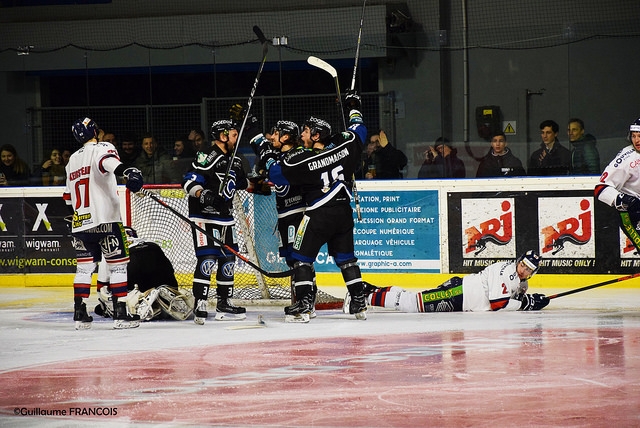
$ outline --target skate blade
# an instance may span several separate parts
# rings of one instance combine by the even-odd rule
[[[198,317],[194,317],[194,323],[198,325],[204,325],[205,323],[206,318]]]
[[[216,312],[215,320],[220,321],[237,321],[246,319],[246,313],[238,314],[234,314],[223,312]]]
[[[366,311],[362,311],[355,314],[355,318],[359,320],[366,320],[367,318],[367,316]]]
[[[75,321],[75,329],[78,330],[86,330],[91,329],[92,322]]]
[[[285,315],[285,322],[288,323],[308,323],[310,319],[310,318],[308,313],[302,313],[304,314],[292,315]]]
[[[138,320],[131,321],[123,320],[115,320],[114,323],[114,329],[127,329],[136,328],[140,326],[140,321]]]

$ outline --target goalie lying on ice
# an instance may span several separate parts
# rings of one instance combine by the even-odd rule
[[[441,312],[464,311],[496,311],[501,309],[520,310],[540,310],[549,304],[549,298],[542,294],[526,294],[529,279],[536,273],[539,267],[540,257],[535,251],[530,250],[515,260],[498,262],[488,266],[480,272],[460,278],[455,276],[436,288],[417,292],[408,291],[396,286],[380,288],[366,283],[365,290],[368,305],[395,309],[402,312]],[[348,306],[349,294],[347,294],[344,304]]]
[[[186,294],[179,289],[171,262],[157,244],[138,238],[135,230],[129,227],[125,227],[129,242],[130,260],[127,272],[129,290],[126,301],[130,313],[140,315],[140,319],[144,321],[155,319],[168,319],[185,320],[193,314],[193,296]],[[98,279],[97,283],[99,304],[95,308],[94,313],[106,317],[112,317],[111,291],[109,289],[109,272],[104,263],[100,263],[98,270]]]

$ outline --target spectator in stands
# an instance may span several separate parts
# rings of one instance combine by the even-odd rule
[[[72,152],[71,150],[67,148],[63,148],[62,151],[61,155],[62,161],[63,166],[67,167],[66,166],[68,163]]]
[[[407,164],[407,156],[401,151],[389,144],[388,139],[384,130],[379,130],[370,136],[361,164],[361,168],[356,174],[357,178],[374,179],[403,179],[402,170]]]
[[[539,149],[533,152],[529,160],[528,167],[528,176],[555,176],[568,175],[571,167],[571,152],[565,147],[560,144],[557,138],[559,130],[559,126],[554,120],[546,120],[540,123],[540,129],[542,142]]]
[[[136,166],[142,173],[145,178],[145,183],[150,184],[175,183],[180,182],[172,167],[172,159],[165,151],[160,148],[155,138],[152,134],[148,133],[143,136],[141,145],[143,150],[135,161]]]
[[[118,151],[119,156],[121,161],[127,168],[135,165],[136,160],[139,155],[141,150],[137,143],[137,140],[135,136],[131,134],[125,134],[122,138],[121,143],[121,147]]]
[[[502,132],[497,132],[491,138],[491,147],[488,153],[481,161],[477,169],[476,177],[493,177],[516,176],[525,176],[526,172],[521,162],[511,151],[507,146],[507,142],[506,135]]]
[[[571,118],[568,122],[567,132],[571,147],[571,175],[600,175],[601,171],[600,166],[600,159],[598,150],[596,146],[597,142],[596,138],[591,134],[585,134],[584,124],[583,120],[576,118]]]
[[[40,173],[41,177],[41,184],[45,186],[49,186],[64,185],[66,181],[66,176],[65,167],[63,164],[61,150],[54,148],[49,153],[49,155],[42,165]]]
[[[140,156],[141,150],[138,144],[135,135],[131,134],[124,134],[122,137],[120,147],[118,150],[118,153],[121,161],[125,166],[127,168],[132,167],[136,167],[136,159]],[[125,184],[124,180],[118,176],[118,184]]]
[[[188,139],[190,142],[194,151],[197,152],[207,148],[211,145],[206,141],[206,137],[204,131],[200,129],[192,129],[188,135]]]
[[[195,152],[187,137],[179,137],[175,140],[172,155],[172,167],[174,170],[174,174],[178,177],[182,177],[186,171],[190,168],[190,163],[194,160]]]
[[[106,130],[104,130],[101,135],[99,141],[104,142],[108,142],[112,144],[119,152],[120,149],[120,145],[119,147],[118,141],[114,133],[110,131]]]
[[[10,144],[5,144],[0,147],[0,186],[28,186],[30,183],[30,170],[26,162],[19,157],[14,146]]]
[[[433,146],[429,146],[428,150],[424,151],[425,160],[418,173],[418,178],[464,178],[466,175],[466,170],[463,161],[457,157],[457,149],[453,148],[450,142],[447,138],[439,137]]]

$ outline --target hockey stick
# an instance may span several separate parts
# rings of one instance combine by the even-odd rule
[[[294,270],[290,270],[282,272],[269,272],[264,270],[237,251],[196,224],[177,210],[166,203],[153,193],[148,190],[143,188],[137,193],[142,193],[142,195],[147,196],[169,210],[181,219],[190,225],[194,229],[204,234],[225,249],[230,252],[256,270],[266,276],[274,278],[282,278],[291,276]]]
[[[342,104],[338,78],[336,69],[325,61],[314,56],[308,56],[307,62],[311,65],[327,72],[334,78],[338,100],[340,105],[341,115],[343,123],[343,128],[347,130],[344,111]],[[362,219],[360,203],[356,185],[355,176],[352,176],[352,188],[356,209],[357,217],[360,222]]]
[[[249,114],[257,87],[259,81],[266,61],[268,50],[268,45],[267,40],[259,27],[255,24],[253,30],[262,45],[262,58],[257,75],[254,81],[247,104],[247,108],[243,120],[234,149],[225,174],[219,188],[219,193],[222,194],[223,189],[225,189],[228,183],[231,169],[233,164],[233,160],[236,156],[237,152]]]
[[[335,68],[325,61],[321,59],[314,56],[309,56],[307,60],[308,64],[325,71],[330,74],[333,78],[335,83],[337,99],[340,107],[341,114],[343,125],[343,129],[347,129],[344,111],[342,104],[341,95],[338,76]]]
[[[640,277],[640,273],[636,273],[631,275],[606,281],[575,289],[559,293],[553,295],[547,296],[550,299],[552,299],[565,296],[595,288],[627,280],[635,278]]]
[[[363,26],[363,22],[365,13],[366,0],[364,0],[363,4],[358,36],[356,48],[356,52],[355,57],[354,66],[351,84],[351,90],[353,91],[355,88],[356,75],[359,58],[361,39]]]

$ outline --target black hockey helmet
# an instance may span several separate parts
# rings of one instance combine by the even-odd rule
[[[290,142],[296,142],[299,138],[300,134],[300,130],[298,125],[291,121],[283,120],[279,120],[272,128],[271,133],[278,132],[282,135],[290,135]]]
[[[517,263],[521,262],[530,269],[532,270],[531,278],[538,271],[541,259],[540,255],[536,251],[532,250],[528,250],[517,259]]]
[[[77,142],[83,144],[90,140],[98,137],[99,128],[95,121],[87,117],[83,119],[78,119],[73,123],[72,128],[72,132]]]
[[[231,129],[238,129],[236,123],[229,119],[224,119],[213,122],[210,132],[213,140],[218,140],[220,136],[220,133],[225,133],[226,136]]]
[[[309,127],[311,135],[319,134],[321,141],[325,140],[331,136],[332,132],[331,125],[326,121],[322,119],[312,116],[311,116],[304,122],[304,126]]]

